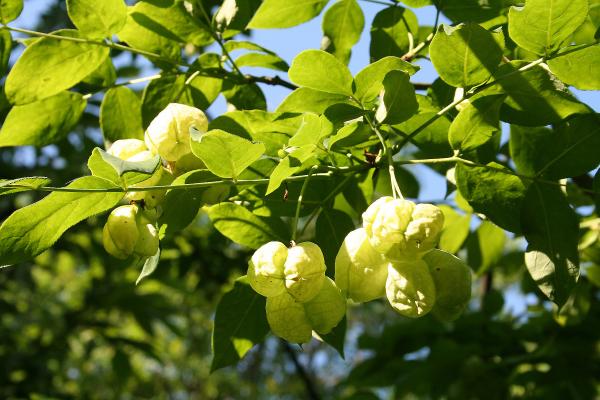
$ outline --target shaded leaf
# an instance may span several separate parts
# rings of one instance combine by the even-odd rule
[[[236,364],[256,344],[262,342],[270,329],[266,318],[265,307],[266,303],[265,298],[254,291],[251,287],[245,275],[235,281],[233,288],[223,295],[216,309],[214,326],[212,334],[212,350],[214,355],[211,367],[211,371],[227,366]]]
[[[528,242],[528,246],[525,255],[525,262],[529,272],[541,291],[551,300],[560,306],[564,305],[576,283],[579,275],[579,255],[577,247],[579,233],[578,218],[567,202],[565,197],[558,186],[534,183],[529,188],[526,195],[521,215],[523,233]]]

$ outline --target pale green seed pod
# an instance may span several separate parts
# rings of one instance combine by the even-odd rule
[[[363,214],[363,226],[373,247],[380,253],[384,254],[389,253],[393,246],[402,251],[406,246],[406,239],[404,235],[407,227],[411,220],[411,217],[415,204],[409,201],[386,196],[380,198],[373,203],[368,208]]]
[[[200,110],[194,107],[176,103],[170,103],[166,108],[157,115],[148,127],[145,133],[145,142],[148,148],[153,154],[157,154],[167,161],[172,162],[176,162],[183,157],[191,153],[190,140],[190,128],[194,128],[202,133],[207,131],[208,127],[208,121],[204,113]]]
[[[373,247],[391,261],[401,261],[407,258],[418,258],[437,245],[444,223],[444,215],[438,207],[430,204],[415,204],[409,201],[387,197],[383,197],[374,202],[363,214],[363,225]]]
[[[368,239],[366,232],[364,228],[360,228],[349,233],[344,240],[336,257],[335,264],[335,282],[345,296],[358,303],[367,302],[384,296],[389,263],[384,256],[375,250]]]
[[[284,291],[281,295],[266,298],[266,312],[267,320],[272,332],[276,335],[292,343],[306,343],[310,341],[312,336],[312,328],[305,311],[304,305],[296,301],[291,295]]]
[[[122,259],[128,258],[134,251],[139,235],[137,224],[137,215],[139,208],[134,205],[125,205],[116,208],[111,212],[103,229],[103,244],[107,252],[117,258]]]
[[[108,150],[107,152],[112,155],[117,157],[123,160],[132,161],[142,161],[137,159],[131,160],[130,159],[136,156],[141,153],[148,151],[148,150],[144,141],[137,139],[121,139],[114,142]]]
[[[436,294],[434,282],[426,263],[419,259],[414,259],[401,262],[396,262],[389,266],[388,271],[388,276],[386,284],[386,294],[389,302],[393,309],[404,316],[412,318],[422,317],[431,311],[436,301]]]
[[[311,300],[318,294],[325,279],[325,275],[326,267],[323,255],[319,247],[315,244],[311,242],[304,242],[294,246],[288,250],[287,258],[284,265],[285,283],[288,293],[298,301],[303,303]]]
[[[281,242],[272,241],[262,246],[254,252],[249,263],[247,274],[250,283],[253,289],[258,293],[266,297],[271,297],[280,295],[286,291],[285,283],[284,264],[288,255],[288,248]]]
[[[227,200],[230,194],[231,186],[227,184],[220,184],[208,188],[202,192],[200,196],[202,203],[210,205],[217,204]]]
[[[206,166],[202,160],[201,160],[192,153],[188,153],[190,154],[185,155],[179,159],[174,164],[174,175],[178,176],[184,173],[195,170],[206,169]]]
[[[321,334],[328,334],[338,325],[343,318],[346,312],[346,301],[342,295],[340,290],[330,278],[326,277],[318,294],[311,300],[303,304],[308,319],[313,330]]]
[[[145,212],[138,212],[137,222],[137,226],[139,234],[134,250],[134,254],[143,258],[154,256],[158,250],[159,246],[159,238],[158,231],[153,221],[149,218]]]
[[[411,216],[411,220],[406,229],[405,234],[407,241],[407,249],[416,253],[424,253],[434,248],[437,244],[443,228],[444,222],[444,214],[437,206],[430,204],[417,204],[414,209]]]
[[[437,318],[443,321],[451,321],[457,319],[462,313],[467,306],[471,297],[471,284],[472,282],[471,271],[467,264],[456,256],[438,249],[434,249],[423,256],[423,260],[427,263],[435,285],[436,291],[436,303],[432,310],[432,314]]]

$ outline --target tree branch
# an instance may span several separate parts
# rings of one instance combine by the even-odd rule
[[[320,400],[321,398],[316,388],[314,383],[302,365],[299,361],[295,352],[288,343],[282,340],[281,343],[284,349],[292,361],[296,369],[298,375],[303,382],[307,393],[308,398],[312,400]]]

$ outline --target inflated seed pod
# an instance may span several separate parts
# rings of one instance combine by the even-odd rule
[[[319,246],[311,242],[304,242],[296,245],[288,250],[286,259],[284,265],[285,285],[289,294],[295,299],[300,302],[308,302],[318,294],[325,279],[325,274],[326,268],[324,258]]]
[[[435,285],[436,291],[436,303],[432,310],[432,314],[437,318],[443,321],[451,321],[457,319],[462,313],[467,306],[471,297],[471,271],[467,264],[459,258],[449,253],[440,250],[434,249],[423,256],[423,260],[427,263]]]
[[[103,244],[106,251],[115,257],[121,259],[127,259],[134,251],[139,235],[137,224],[137,214],[139,210],[138,206],[134,205],[125,205],[116,208],[111,212],[103,229]]]
[[[145,133],[145,142],[149,150],[154,154],[158,154],[165,160],[171,162],[176,162],[191,153],[190,140],[190,128],[194,128],[200,132],[205,132],[208,128],[208,121],[205,114],[200,110],[194,107],[176,103],[171,103],[152,120]]]
[[[266,297],[278,296],[286,291],[284,269],[284,264],[288,255],[288,248],[281,242],[272,241],[265,244],[255,251],[250,260],[247,274],[252,288],[258,293]]]
[[[285,291],[277,296],[267,298],[266,303],[266,312],[267,320],[272,332],[276,335],[292,343],[306,343],[310,341],[312,336],[312,329],[311,324],[306,314],[305,309],[303,304],[296,301],[291,295]]]
[[[444,215],[438,207],[430,204],[415,204],[411,201],[400,199],[394,199],[388,196],[377,199],[363,214],[363,225],[371,243],[376,250],[386,256],[390,261],[401,261],[407,258],[418,258],[437,245],[444,223]]]
[[[340,290],[330,278],[326,277],[318,294],[311,300],[303,304],[308,319],[313,330],[321,334],[327,334],[340,323],[346,312],[346,301],[342,295]]]
[[[335,282],[345,296],[358,303],[367,302],[384,296],[389,263],[382,254],[376,251],[372,246],[363,227],[350,232],[346,237],[339,250],[335,260]]]
[[[422,317],[431,311],[436,301],[436,292],[434,282],[429,270],[428,265],[423,261],[419,259],[412,259],[399,262],[395,262],[388,267],[388,276],[386,284],[386,294],[389,302],[393,309],[404,316],[412,318]]]

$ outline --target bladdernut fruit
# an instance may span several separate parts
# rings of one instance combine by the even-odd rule
[[[410,201],[402,199],[397,199],[387,196],[374,201],[363,214],[363,226],[372,245],[377,251],[385,255],[391,261],[401,261],[407,258],[417,258],[437,245],[443,226],[444,218],[442,211],[436,206],[429,204],[416,204]]]
[[[114,142],[109,149],[108,153],[126,161],[134,162],[147,161],[155,156],[148,150],[144,141],[137,139],[122,139]],[[151,191],[129,192],[125,195],[124,199],[128,201],[139,201],[144,200],[146,208],[156,208],[164,199],[167,190],[153,190]],[[143,187],[161,185],[168,185],[173,181],[173,176],[163,167],[159,165],[159,170],[149,178],[131,187]]]
[[[325,275],[326,267],[323,254],[318,246],[311,242],[304,242],[292,247],[288,252],[287,258],[284,264],[285,284],[287,290],[290,295],[300,302],[306,302],[311,300],[318,294],[325,279]]]
[[[371,244],[363,227],[350,232],[346,237],[339,250],[335,260],[335,280],[337,285],[345,296],[358,303],[367,302],[384,296],[389,262],[383,255],[375,250]]]
[[[388,268],[388,277],[386,283],[386,294],[389,302],[393,309],[404,316],[412,318],[422,317],[432,310],[436,301],[436,292],[434,282],[429,270],[428,265],[423,261],[419,259],[414,259],[405,261],[392,263]]]
[[[320,249],[316,244],[309,242],[302,242],[288,249],[282,242],[269,242],[256,250],[250,261],[247,275],[254,290],[265,297],[277,296],[285,291],[298,301],[303,303],[309,301],[318,294],[325,278],[325,264],[323,255]]]
[[[338,325],[343,318],[346,312],[346,302],[340,290],[330,278],[326,277],[318,294],[311,300],[303,304],[305,312],[313,330],[320,334],[328,334]]]
[[[449,253],[440,250],[434,249],[423,256],[423,261],[427,263],[436,289],[436,302],[432,310],[432,314],[437,318],[443,321],[451,321],[457,319],[462,313],[467,306],[471,297],[471,271],[467,264],[459,258]]]
[[[312,328],[302,304],[296,301],[291,295],[285,291],[279,295],[272,297],[268,297],[266,301],[266,317],[271,330],[274,334],[292,343],[306,343],[310,341],[312,336]]]
[[[159,243],[158,233],[154,224],[137,205],[125,205],[116,208],[111,212],[103,229],[103,244],[107,252],[117,258],[121,259],[125,259],[132,255],[143,257],[148,257],[154,255],[158,249]]]
[[[158,154],[165,160],[169,162],[177,162],[178,160],[191,153],[190,140],[190,128],[194,128],[202,133],[207,131],[208,127],[208,121],[205,114],[200,110],[194,107],[176,103],[170,103],[167,107],[158,114],[150,124],[145,133],[145,142],[150,151],[154,154]]]
[[[250,260],[247,274],[252,288],[258,293],[266,297],[278,296],[286,291],[285,284],[284,264],[287,257],[288,250],[286,246],[280,242],[273,241],[265,244],[255,251]]]
[[[342,320],[346,311],[346,303],[339,289],[329,277],[325,279],[318,294],[311,300],[305,303],[299,302],[285,291],[281,294],[273,297],[268,297],[266,303],[266,317],[272,332],[276,335],[290,342],[297,343],[305,343],[310,341],[313,330],[322,335],[330,333]]]

